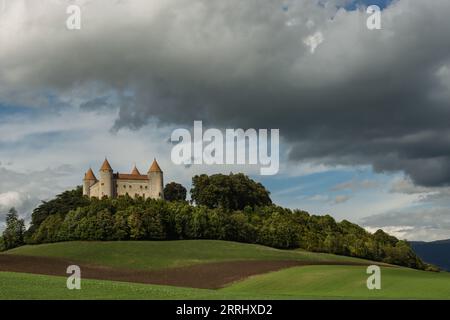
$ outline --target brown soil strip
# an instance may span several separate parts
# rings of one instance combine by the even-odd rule
[[[66,270],[69,265],[78,265],[81,269],[81,277],[87,279],[109,280],[149,284],[154,284],[196,288],[215,289],[223,287],[227,284],[252,276],[295,266],[316,265],[359,265],[364,266],[369,265],[363,263],[343,262],[309,261],[234,261],[207,263],[197,265],[159,270],[150,271],[113,268],[86,264],[69,260],[56,258],[41,257],[0,254],[0,271],[17,272],[48,275],[64,276],[67,277]]]

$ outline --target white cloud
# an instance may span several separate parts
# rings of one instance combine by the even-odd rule
[[[394,193],[411,194],[424,194],[434,192],[432,188],[423,187],[415,185],[409,178],[405,177],[401,177],[396,179],[392,182],[390,192]]]
[[[1,193],[0,196],[0,211],[11,208],[12,207],[17,207],[22,204],[22,197],[20,193],[15,191],[8,191],[10,192]]]
[[[377,230],[381,229],[385,232],[400,239],[406,239],[407,235],[413,230],[414,230],[414,227],[410,226],[384,226],[382,227],[365,227],[365,228],[368,232],[375,233]]]
[[[381,227],[365,227],[366,231],[373,233],[380,229],[389,234],[397,238],[402,240],[415,241],[433,241],[445,239],[450,239],[450,229],[434,228],[427,227],[405,226],[383,226]]]
[[[337,204],[341,204],[347,202],[350,198],[350,196],[346,195],[339,195],[334,198],[334,203]]]
[[[432,90],[434,100],[448,101],[449,69],[442,61],[448,58],[448,39],[434,35],[436,30],[446,30],[445,12],[449,9],[447,0],[421,1],[401,0],[383,13],[383,32],[369,34],[358,28],[365,25],[365,12],[337,10],[333,4],[343,1],[326,1],[324,6],[308,0],[289,5],[288,20],[278,1],[270,1],[262,7],[258,1],[168,0],[79,1],[82,8],[82,31],[69,32],[65,27],[67,1],[37,1],[11,0],[0,19],[0,100],[1,104],[24,106],[46,110],[38,115],[16,114],[0,118],[0,160],[3,164],[0,191],[7,203],[15,201],[11,193],[19,193],[18,205],[28,212],[31,204],[80,183],[83,172],[92,164],[94,172],[104,156],[108,156],[115,170],[129,170],[134,161],[144,171],[153,157],[158,158],[166,174],[166,181],[176,180],[189,185],[192,174],[233,171],[256,172],[256,167],[180,167],[172,165],[169,158],[170,145],[166,143],[171,127],[159,126],[154,117],[168,124],[192,122],[192,117],[201,116],[219,122],[224,119],[231,123],[275,123],[285,126],[281,133],[290,136],[286,143],[300,141],[291,159],[306,159],[300,164],[284,162],[280,177],[298,176],[376,163],[377,170],[406,170],[411,174],[422,168],[425,183],[436,183],[448,170],[437,161],[420,162],[416,165],[391,154],[406,144],[406,152],[399,155],[408,158],[415,143],[437,140],[431,135],[409,135],[411,129],[399,125],[412,122],[414,133],[420,119],[435,119],[419,125],[448,128],[442,108],[433,109],[429,104],[412,106],[408,95],[404,110],[395,102],[407,93],[425,93],[416,100],[425,102],[432,79],[441,84]],[[298,205],[311,211],[332,213],[339,218],[354,219],[415,206],[420,200],[443,204],[450,198],[441,190],[415,187],[400,180],[391,190],[371,190],[370,194],[332,195],[313,197]],[[80,112],[78,107],[110,93],[115,92],[115,102],[96,112]],[[343,190],[371,189],[370,183],[349,184],[336,187]],[[383,109],[405,115],[401,123],[383,113]],[[111,134],[114,123],[118,127],[142,128],[138,131],[123,130]],[[382,88],[387,70],[393,75],[386,88]],[[436,16],[425,29],[421,27],[428,16]],[[424,49],[407,59],[406,55],[419,46]],[[397,139],[397,132],[404,132],[407,139]],[[381,100],[386,105],[373,105],[368,102]],[[71,170],[60,170],[63,164],[70,165]],[[421,117],[423,107],[430,117]],[[430,66],[435,72],[430,79]],[[299,190],[290,188],[285,193]],[[377,90],[365,90],[376,86]]]
[[[376,188],[380,186],[380,183],[374,180],[365,179],[361,180],[354,179],[340,183],[336,185],[331,188],[331,191],[336,191],[349,190],[353,192],[368,189],[372,189]]]

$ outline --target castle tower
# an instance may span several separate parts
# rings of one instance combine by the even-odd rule
[[[90,190],[91,186],[95,184],[97,181],[97,180],[91,168],[89,168],[89,169],[86,173],[83,180],[83,195],[86,196],[90,197]]]
[[[141,175],[139,171],[136,166],[135,164],[134,167],[131,173],[133,175],[139,176]]]
[[[114,196],[113,187],[113,171],[107,159],[105,157],[105,160],[102,165],[99,171],[100,181],[99,179],[100,184],[99,191],[99,197],[100,199],[106,196],[110,198]]]
[[[151,197],[157,199],[164,199],[163,188],[163,173],[156,160],[155,158],[154,160],[147,174],[148,174],[149,181],[150,187]]]

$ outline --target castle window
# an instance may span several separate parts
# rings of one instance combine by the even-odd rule
[[[145,186],[145,189],[148,189],[148,186]]]
[[[140,186],[140,189],[143,189],[143,186]]]
[[[124,188],[126,188],[126,185],[123,185]]]
[[[101,183],[102,187],[104,184],[105,183]]]
[[[132,187],[130,184],[129,186],[130,190]]]

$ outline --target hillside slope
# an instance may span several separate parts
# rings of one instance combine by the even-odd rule
[[[430,242],[410,242],[413,249],[416,253],[422,260],[426,262],[437,266],[445,270],[450,271],[450,239],[445,240]]]
[[[1,299],[279,299],[327,299],[331,298],[340,299],[450,299],[450,274],[419,271],[400,267],[382,266],[382,291],[369,291],[366,286],[367,275],[366,266],[349,264],[374,264],[370,261],[334,255],[308,252],[301,250],[281,250],[258,245],[222,241],[200,240],[184,241],[69,242],[19,247],[0,255],[0,260],[4,262],[8,260],[22,261],[22,271],[7,269],[0,273]],[[76,292],[65,289],[66,267],[69,261],[79,262],[83,271],[82,290]],[[56,273],[45,273],[38,270],[44,261],[54,262]],[[115,272],[117,277],[107,278]]]
[[[232,284],[225,288],[217,290],[185,288],[166,286],[83,279],[81,285],[83,290],[66,290],[66,277],[48,276],[18,273],[0,272],[0,282],[2,286],[0,293],[0,299],[181,299],[309,299],[450,299],[450,273],[434,273],[401,268],[382,268],[382,290],[368,290],[365,283],[367,278],[364,267],[346,266],[306,266],[292,268],[257,276]]]
[[[9,250],[6,254],[60,258],[110,267],[147,270],[179,267],[212,262],[247,260],[277,260],[304,261],[357,262],[367,263],[367,260],[330,254],[308,252],[301,250],[282,250],[258,245],[216,240],[180,240],[178,241],[137,241],[87,242],[79,241],[37,245],[28,245]]]
[[[357,266],[305,266],[290,268],[275,272],[255,276],[227,287],[221,292],[241,294],[245,293],[249,294],[254,293],[278,296],[301,298],[370,299],[450,299],[450,273],[443,273],[427,272],[404,268],[381,268],[381,290],[368,290],[366,284],[367,276],[365,267]]]

